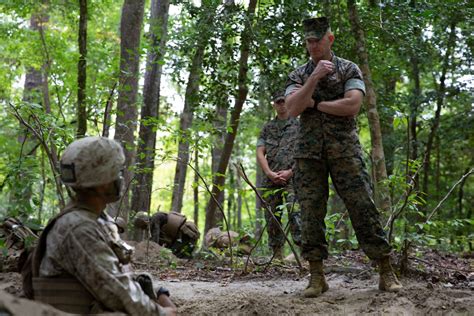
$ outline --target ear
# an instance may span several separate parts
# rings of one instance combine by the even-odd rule
[[[331,46],[332,45],[335,39],[335,38],[334,34],[330,33],[329,35],[328,33],[328,38],[330,42]]]

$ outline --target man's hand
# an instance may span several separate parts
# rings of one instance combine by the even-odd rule
[[[317,65],[315,69],[313,71],[311,75],[314,79],[319,80],[323,78],[329,74],[334,71],[335,67],[333,63],[331,61],[325,60],[320,60]]]
[[[267,174],[267,175],[270,180],[274,183],[280,185],[285,185],[287,180],[280,175],[279,174],[272,171]]]
[[[286,169],[288,170],[282,170],[277,172],[277,175],[285,179],[285,182],[288,182],[291,178],[293,175],[293,173],[291,169]]]

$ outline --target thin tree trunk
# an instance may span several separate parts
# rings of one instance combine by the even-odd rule
[[[132,168],[135,158],[135,151],[134,134],[136,130],[137,114],[137,104],[136,104],[138,89],[140,50],[141,27],[142,27],[145,0],[125,0],[122,8],[122,12],[120,28],[121,44],[120,69],[115,134],[114,138],[122,143],[125,154],[125,159],[124,180],[126,188],[130,186],[132,180],[134,175]],[[116,216],[119,211],[118,207],[124,210],[122,215],[125,220],[128,218],[129,206],[129,191],[126,189],[123,194],[122,199],[113,206],[112,215]]]
[[[463,178],[462,181],[459,186],[458,203],[458,211],[457,209],[458,218],[462,218],[463,208],[463,204],[462,204],[464,196],[464,186],[467,179],[467,177],[465,178]],[[464,173],[462,174],[466,174],[469,172],[470,168],[466,168]],[[470,215],[472,207],[470,207],[469,213],[467,218],[472,218]]]
[[[131,208],[135,213],[141,211],[148,214],[150,209],[153,183],[153,176],[156,141],[156,129],[159,116],[160,90],[162,71],[162,60],[165,54],[168,30],[169,4],[169,0],[151,0],[150,31],[150,38],[149,36],[150,47],[147,56],[147,62],[143,92],[143,105],[141,109],[141,115],[136,165],[136,183],[133,188]]]
[[[237,219],[237,228],[240,230],[242,227],[242,206],[243,202],[242,195],[242,184],[241,177],[238,171],[236,170],[235,169],[236,175],[236,181],[237,201],[237,215],[236,213]]]
[[[199,171],[199,151],[198,147],[196,147],[194,153],[195,153],[194,160],[194,168],[196,171],[194,174],[194,186],[193,190],[194,202],[194,223],[195,223],[197,227],[199,227],[198,223],[199,217],[199,185],[198,187],[199,179],[198,173]]]
[[[242,33],[241,42],[241,46],[239,66],[238,87],[238,91],[234,109],[232,112],[230,120],[230,132],[227,133],[222,156],[219,163],[218,172],[213,185],[211,194],[215,197],[219,196],[219,194],[225,182],[225,175],[228,164],[238,129],[241,111],[244,103],[247,97],[248,89],[247,82],[248,64],[248,60],[250,52],[251,39],[252,39],[251,32],[253,17],[256,8],[257,0],[250,0],[247,15],[247,22]],[[206,216],[205,233],[210,229],[216,225],[215,218],[216,208],[217,206],[212,197],[209,200],[206,210]]]
[[[437,91],[437,98],[435,116],[433,119],[432,126],[429,134],[424,157],[423,166],[423,192],[428,196],[428,185],[431,162],[430,161],[432,149],[434,141],[440,122],[441,110],[444,102],[446,90],[446,74],[448,70],[450,57],[454,50],[456,43],[456,23],[452,22],[450,26],[450,32],[446,51],[443,62],[442,73],[440,78],[440,82]]]
[[[30,201],[32,197],[32,184],[29,180],[28,171],[22,165],[24,160],[33,159],[36,155],[35,147],[38,143],[25,126],[20,123],[20,132],[18,136],[18,142],[21,147],[18,166],[17,168],[18,172],[14,172],[13,180],[15,184],[11,189],[9,199],[11,205],[19,205],[20,208],[23,208],[22,204],[26,201]],[[29,67],[26,71],[22,102],[29,103],[43,104],[42,90],[43,86],[43,78],[42,69],[37,69],[33,67]],[[30,21],[30,29],[33,31],[39,31],[48,20],[48,16],[44,12],[33,12]],[[23,214],[25,210],[20,210],[20,213],[26,217],[29,215]]]
[[[263,227],[262,226],[263,218],[262,205],[261,201],[257,195],[255,197],[255,218],[256,216],[255,223],[255,236],[259,236],[262,232]],[[261,187],[262,182],[263,178],[263,172],[256,158],[256,187],[260,189]],[[262,193],[259,189],[260,193],[262,196]]]
[[[375,178],[374,180],[375,186],[375,196],[379,207],[386,211],[389,211],[391,204],[387,188],[383,186],[382,181],[387,180],[387,174],[382,139],[379,115],[378,113],[376,95],[372,80],[367,49],[366,48],[365,33],[360,24],[355,0],[348,0],[349,18],[352,30],[356,39],[356,49],[360,62],[360,67],[364,76],[364,80],[366,88],[366,98],[367,112],[371,137],[372,150],[371,154],[372,158]]]
[[[84,137],[87,131],[87,115],[86,92],[86,85],[87,75],[86,71],[87,63],[87,30],[88,8],[87,0],[79,0],[80,10],[79,24],[78,41],[79,51],[78,72],[77,83],[78,81],[77,100],[77,120],[78,124],[76,133],[78,138]]]
[[[441,198],[440,194],[441,190],[440,183],[441,161],[441,151],[440,147],[441,147],[440,143],[441,143],[439,134],[438,136],[437,134],[435,143],[436,151],[436,163],[435,182],[435,187],[436,195],[435,197],[437,201]]]
[[[201,12],[203,14],[197,24],[198,33],[196,39],[196,50],[192,60],[185,96],[184,108],[180,120],[180,131],[182,134],[179,140],[178,151],[178,158],[175,171],[174,184],[171,207],[172,211],[181,212],[182,207],[187,169],[187,165],[189,162],[190,130],[194,116],[194,112],[199,102],[199,90],[203,59],[205,50],[208,44],[209,39],[213,32],[212,23],[215,17],[215,13],[216,8],[210,6]]]
[[[410,133],[409,145],[411,146],[409,153],[410,160],[415,161],[418,159],[418,147],[417,122],[419,106],[421,101],[421,93],[420,66],[417,47],[414,47],[411,51],[410,64],[412,65],[411,80],[413,83],[412,99],[410,103],[409,125]],[[407,175],[408,179],[412,178],[414,175],[414,192],[419,192],[419,173],[409,167]],[[415,43],[422,43],[420,27],[416,26],[413,32],[413,38],[415,39]],[[416,10],[416,0],[411,0],[411,6]]]
[[[111,114],[113,103],[115,92],[115,88],[116,90],[117,83],[115,82],[109,93],[109,95],[106,101],[105,106],[103,122],[103,126],[102,135],[104,137],[108,137],[109,135],[110,130]]]
[[[212,173],[214,178],[218,171],[219,166],[219,162],[221,159],[226,136],[227,121],[228,107],[224,100],[220,99],[216,106],[216,118],[214,119],[213,126],[217,133],[214,139],[213,146],[211,151],[212,159]],[[222,204],[224,200],[225,190],[221,190],[216,198],[219,203]],[[222,221],[222,215],[218,211],[215,215],[215,222],[218,223]]]
[[[384,112],[381,119],[381,125],[383,145],[386,165],[387,171],[387,177],[393,174],[394,165],[395,161],[395,153],[396,143],[394,131],[394,111],[389,110]],[[388,98],[395,95],[395,92],[397,79],[393,78],[389,78],[385,83],[385,87],[384,92]],[[389,105],[387,108],[391,108]]]

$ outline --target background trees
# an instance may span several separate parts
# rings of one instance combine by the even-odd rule
[[[65,3],[52,0],[28,4],[11,2],[0,3],[0,104],[4,110],[0,113],[0,214],[19,216],[32,223],[43,223],[58,210],[68,194],[57,179],[57,159],[66,145],[79,135],[104,135],[121,140],[127,152],[126,180],[128,192],[116,208],[128,219],[138,211],[175,210],[195,218],[202,230],[221,224],[222,219],[207,191],[187,164],[193,165],[213,189],[233,229],[254,232],[261,219],[254,193],[239,180],[233,163],[242,163],[252,179],[256,179],[255,144],[260,127],[273,116],[269,98],[275,89],[284,87],[287,73],[307,58],[301,38],[300,23],[305,16],[329,15],[336,38],[334,49],[339,56],[356,61],[370,70],[373,94],[359,118],[360,132],[368,164],[378,188],[384,187],[392,203],[383,207],[384,219],[396,245],[401,247],[416,243],[454,250],[472,250],[474,187],[471,176],[458,183],[432,217],[427,217],[463,175],[468,173],[474,166],[473,69],[472,9],[467,1],[413,1],[401,3],[369,1],[325,1],[314,4],[307,1],[187,1],[176,3],[163,0],[139,1],[92,0]],[[354,235],[345,228],[348,220],[339,212],[332,214],[328,216],[328,233],[337,235],[340,247],[354,247]],[[374,111],[378,112],[380,132],[374,132]]]

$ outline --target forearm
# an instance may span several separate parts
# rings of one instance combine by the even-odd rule
[[[296,117],[302,113],[306,108],[311,107],[314,103],[312,96],[315,89],[319,80],[314,76],[310,76],[304,85],[299,89],[293,93],[287,96],[286,101],[287,106],[288,110],[290,116]]]
[[[340,116],[354,116],[358,114],[362,101],[362,93],[357,90],[351,90],[344,95],[344,98],[336,100],[330,101],[323,101],[317,104],[317,109],[322,112],[333,115]]]
[[[263,146],[261,146],[257,148],[257,160],[264,173],[264,174],[268,176],[272,171],[269,166],[268,163],[268,162],[265,156],[265,150]]]

